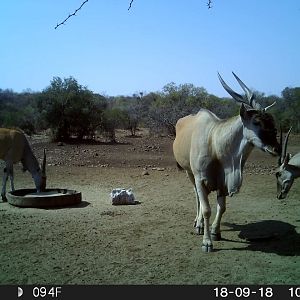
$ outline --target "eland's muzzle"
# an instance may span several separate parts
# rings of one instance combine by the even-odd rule
[[[264,151],[274,156],[280,156],[280,147],[278,144],[278,147],[265,146],[264,149]]]

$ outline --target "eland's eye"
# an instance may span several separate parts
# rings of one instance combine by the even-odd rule
[[[275,175],[277,178],[279,177],[280,173],[278,172],[276,172]]]
[[[253,125],[258,126],[260,125],[260,121],[259,121],[255,119],[253,121]]]

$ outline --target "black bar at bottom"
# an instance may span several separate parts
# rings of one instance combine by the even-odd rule
[[[117,297],[130,297],[130,299],[145,297],[156,297],[168,294],[168,298],[174,296],[178,298],[186,299],[189,295],[198,297],[205,300],[226,299],[268,299],[277,300],[300,299],[300,285],[265,285],[261,286],[257,285],[191,285],[60,285],[36,285],[0,285],[0,295],[1,299],[9,300],[16,299],[24,300],[45,299],[73,300],[82,299],[87,300],[112,298]]]

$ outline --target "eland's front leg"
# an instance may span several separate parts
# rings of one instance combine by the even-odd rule
[[[213,248],[212,239],[211,239],[209,223],[210,218],[211,214],[211,210],[208,199],[208,195],[205,188],[200,180],[196,180],[196,178],[195,178],[197,194],[198,194],[200,205],[204,223],[204,230],[203,235],[202,250],[205,252],[212,252]]]
[[[196,207],[197,211],[196,216],[194,223],[195,230],[197,235],[203,235],[204,233],[204,221],[202,212],[201,205],[198,194],[196,187],[195,186],[196,203]]]
[[[10,181],[11,191],[14,191],[15,190],[14,183],[14,175],[13,166],[11,166],[11,168],[9,170],[9,174],[8,174],[10,178]]]
[[[221,232],[220,227],[222,216],[224,213],[226,209],[226,197],[224,196],[218,196],[217,199],[217,211],[216,216],[212,225],[211,234],[211,236],[214,241],[218,241],[221,240]]]
[[[6,194],[6,185],[8,178],[8,174],[6,166],[4,169],[2,184],[2,191],[1,193],[2,201],[5,202],[7,201]]]

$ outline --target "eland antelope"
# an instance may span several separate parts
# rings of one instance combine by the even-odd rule
[[[5,165],[3,179],[1,196],[3,201],[6,201],[6,184],[9,176],[10,177],[11,189],[13,192],[14,188],[14,183],[13,164],[18,162],[22,163],[24,171],[28,170],[31,174],[33,178],[37,191],[40,192],[44,190],[46,186],[46,181],[45,166],[46,160],[45,149],[44,154],[43,163],[41,168],[33,152],[25,135],[22,131],[18,129],[14,129],[0,128],[0,159],[5,160]]]
[[[277,199],[285,199],[289,191],[293,184],[294,180],[300,176],[300,152],[293,156],[287,152],[287,148],[288,140],[292,127],[291,127],[286,135],[284,143],[282,145],[282,131],[281,134],[281,144],[282,146],[281,155],[278,161],[278,167],[276,172],[277,184]]]
[[[198,234],[203,234],[202,251],[211,252],[213,248],[212,240],[221,240],[220,224],[222,216],[226,208],[226,196],[231,196],[239,191],[242,184],[242,171],[248,157],[254,147],[258,148],[273,155],[280,155],[280,146],[276,138],[276,130],[273,117],[265,111],[276,103],[263,109],[255,100],[255,96],[243,82],[233,73],[233,74],[247,96],[244,97],[233,91],[224,81],[218,72],[219,80],[226,91],[238,102],[242,103],[239,115],[228,119],[221,119],[209,110],[201,109],[196,115],[189,115],[179,119],[176,124],[176,135],[173,145],[173,153],[178,166],[185,170],[194,187],[196,195],[197,212],[194,225]],[[210,232],[209,223],[211,212],[208,194],[213,191],[217,191],[217,213]]]

